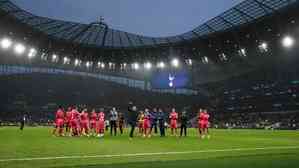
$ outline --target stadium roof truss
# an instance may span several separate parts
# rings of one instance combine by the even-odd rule
[[[168,37],[148,37],[109,28],[106,24],[100,22],[97,24],[85,24],[58,20],[37,16],[20,8],[9,0],[0,0],[0,9],[10,16],[12,16],[21,22],[30,26],[34,29],[44,33],[49,36],[56,39],[64,40],[84,45],[107,48],[119,48],[142,47],[147,46],[168,45],[202,38],[213,33],[220,32],[246,24],[250,23],[258,19],[271,14],[277,11],[279,11],[298,2],[299,0],[246,0],[199,26],[193,30],[180,35]]]

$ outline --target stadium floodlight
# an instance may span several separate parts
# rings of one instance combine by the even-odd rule
[[[126,69],[127,65],[127,63],[122,63],[121,66],[121,70],[122,70]]]
[[[88,60],[86,63],[86,67],[88,68],[92,65],[91,64]]]
[[[227,61],[228,60],[226,54],[225,53],[221,53],[219,56],[220,60],[223,61]]]
[[[242,56],[246,57],[247,55],[246,49],[245,48],[241,48],[238,52],[240,56]]]
[[[64,57],[63,62],[63,64],[68,64],[69,62],[69,58],[68,57]]]
[[[52,62],[57,62],[58,60],[58,56],[55,54],[53,54],[52,57]]]
[[[114,63],[110,62],[107,64],[109,65],[109,69],[112,69],[113,65],[113,64]]]
[[[171,63],[173,67],[178,67],[179,65],[179,60],[175,58],[175,59],[172,60]]]
[[[104,69],[105,67],[105,63],[101,63],[101,68]]]
[[[259,46],[260,51],[263,52],[267,52],[268,50],[268,44],[266,42],[262,42]]]
[[[146,62],[144,65],[145,69],[150,70],[152,68],[152,64],[150,62]]]
[[[132,64],[133,69],[138,70],[139,68],[139,64],[137,62]]]
[[[14,48],[15,53],[19,55],[20,55],[24,53],[26,49],[24,45],[19,43],[20,44],[16,44]]]
[[[293,37],[289,36],[286,36],[282,39],[282,43],[283,47],[288,48],[290,48],[294,45],[295,41]]]
[[[165,68],[165,63],[163,62],[159,62],[157,65],[157,67],[162,69]]]
[[[7,49],[11,47],[12,43],[13,42],[9,39],[7,38],[5,38],[1,40],[1,46],[3,49]]]
[[[202,56],[202,61],[204,64],[208,64],[209,62],[209,61],[208,57],[204,56],[203,58]]]
[[[36,49],[32,48],[29,50],[28,57],[30,59],[36,56],[37,52]]]
[[[77,59],[75,59],[75,63],[74,61],[75,66],[79,66],[81,61]]]

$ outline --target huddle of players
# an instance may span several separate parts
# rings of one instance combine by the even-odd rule
[[[56,135],[57,130],[59,136],[64,136],[64,125],[66,128],[66,132],[68,136],[79,136],[83,135],[88,136],[92,135],[94,136],[103,137],[105,129],[105,114],[102,108],[98,114],[94,109],[89,115],[86,108],[80,113],[77,108],[68,108],[66,114],[60,106],[56,113],[55,120],[55,128],[53,131],[53,135]],[[161,122],[162,121],[164,122],[164,120],[158,120],[156,114],[158,114],[154,108],[154,113],[150,113],[148,108],[144,111],[140,111],[138,115],[138,124],[139,134],[145,137],[151,138],[152,129],[157,126],[157,121]],[[210,137],[208,132],[209,124],[209,119],[210,117],[206,110],[199,109],[197,118],[199,136],[204,139],[207,134],[208,139]],[[124,118],[122,115],[118,117],[118,115],[115,108],[113,108],[110,113],[111,134],[112,136],[112,127],[114,127],[115,134],[116,136],[116,120],[118,120],[118,126],[122,134],[123,132],[124,122]],[[172,136],[176,136],[177,132],[179,116],[175,109],[173,108],[169,116],[171,133]],[[181,117],[180,115],[181,129],[180,135],[181,137],[184,131],[185,137],[187,134],[187,117],[186,112],[182,112]],[[164,128],[164,124],[159,123],[160,128],[160,132],[163,131],[164,133],[160,134],[165,136]],[[159,114],[163,113],[159,108]]]
[[[62,136],[66,135],[70,136],[91,136],[89,135],[95,136],[102,137],[104,136],[105,126],[105,116],[104,109],[100,109],[100,112],[97,113],[94,108],[90,114],[87,111],[87,109],[84,109],[81,113],[79,112],[77,107],[73,108],[69,107],[67,111],[65,113],[62,107],[59,107],[59,108],[56,113],[55,118],[55,128],[52,133],[53,135],[57,135],[57,131],[58,132],[58,136]],[[116,120],[118,120],[118,126],[120,130],[121,134],[123,131],[124,119],[122,115],[119,116],[114,107],[109,114],[116,115],[118,116],[115,116],[111,116],[110,118],[115,121],[110,120],[110,124],[114,122],[115,133],[116,135]],[[64,126],[66,129],[66,134],[64,132]]]

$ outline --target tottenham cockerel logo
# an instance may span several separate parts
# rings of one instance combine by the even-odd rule
[[[170,73],[169,76],[169,87],[174,87],[174,84],[175,76],[172,76]]]

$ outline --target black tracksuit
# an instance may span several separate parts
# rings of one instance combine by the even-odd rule
[[[183,131],[184,132],[184,136],[187,136],[187,124],[188,120],[187,115],[183,113],[180,118],[181,122],[180,136],[182,136],[183,135]]]
[[[134,135],[134,131],[136,126],[138,115],[137,111],[133,109],[133,105],[130,105],[128,108],[128,119],[130,126],[131,124],[131,128],[130,135],[129,135],[132,139]]]

